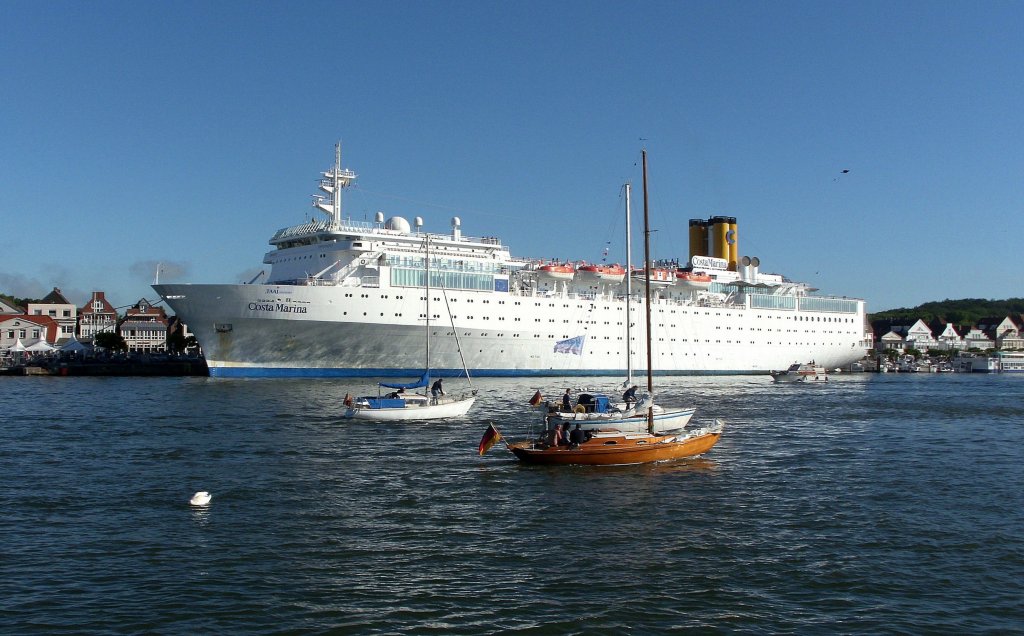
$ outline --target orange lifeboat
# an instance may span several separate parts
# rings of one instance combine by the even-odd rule
[[[581,275],[591,279],[595,279],[599,282],[608,283],[616,283],[620,282],[624,279],[626,271],[624,267],[618,264],[606,265],[588,264],[578,266],[576,271]]]
[[[676,281],[675,272],[665,269],[652,268],[650,272],[650,282],[652,286],[665,286],[674,284]],[[641,281],[645,281],[645,273],[644,268],[634,268],[631,275],[635,279]]]
[[[712,281],[711,275],[701,272],[694,272],[680,271],[676,273],[677,283],[680,287],[691,289],[708,289]]]
[[[575,274],[575,267],[570,263],[558,263],[554,262],[537,267],[538,274],[544,277],[556,280],[572,280]]]

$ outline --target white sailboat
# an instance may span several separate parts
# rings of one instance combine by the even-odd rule
[[[558,405],[548,403],[545,408],[545,427],[550,430],[566,425],[573,427],[578,423],[581,429],[589,431],[612,430],[626,433],[648,432],[651,427],[653,432],[661,434],[683,431],[696,411],[693,407],[667,409],[655,403],[649,387],[647,392],[639,396],[636,403],[614,402],[606,396],[581,393],[574,408],[570,411],[560,410]],[[630,277],[626,277],[626,380],[621,387],[626,388],[632,386],[631,321],[630,307],[632,292]],[[631,185],[627,182],[624,186],[625,192],[626,241],[626,269],[631,268],[631,216],[630,203]],[[649,313],[651,300],[649,286],[645,277],[646,305]],[[650,259],[645,254],[645,271],[650,272]],[[648,409],[653,413],[653,424],[648,422]]]
[[[344,416],[348,418],[381,421],[434,420],[465,416],[475,402],[477,391],[472,388],[472,381],[465,363],[453,320],[452,326],[465,376],[469,382],[469,392],[458,396],[449,394],[443,389],[440,377],[432,384],[430,348],[430,238],[428,234],[425,239],[425,323],[426,329],[425,352],[425,371],[419,380],[407,383],[391,382],[379,382],[377,396],[352,397],[346,395]],[[406,390],[423,389],[423,393],[406,393]],[[395,389],[387,394],[383,394],[382,389]]]

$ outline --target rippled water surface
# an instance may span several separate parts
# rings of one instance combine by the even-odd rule
[[[525,403],[538,387],[554,397],[581,380],[478,380],[481,396],[468,419],[446,423],[371,424],[340,419],[342,396],[367,390],[366,382],[327,380],[217,380],[202,378],[0,378],[0,622],[6,632],[286,633],[291,632],[471,634],[498,632],[605,634],[685,631],[768,633],[1021,632],[1024,619],[1024,377],[967,375],[857,375],[836,375],[825,385],[775,386],[765,377],[658,379],[662,401],[699,407],[694,421],[722,417],[729,423],[721,442],[703,458],[654,465],[599,468],[522,467],[499,445],[481,459],[475,447],[490,420],[509,436],[526,435],[534,417]],[[198,489],[213,493],[211,506],[195,510],[187,502]]]

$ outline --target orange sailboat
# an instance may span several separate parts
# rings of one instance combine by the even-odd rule
[[[649,399],[647,407],[648,432],[631,433],[613,429],[585,431],[578,425],[571,431],[555,429],[545,431],[539,439],[505,443],[508,449],[523,463],[561,465],[621,465],[650,463],[696,456],[707,452],[720,440],[725,422],[716,418],[713,425],[701,429],[669,434],[654,434],[654,401]],[[646,151],[643,151],[645,253],[645,278],[647,337],[647,395],[653,395],[653,383],[651,337],[651,272],[649,240],[650,236],[648,213]],[[492,423],[485,433],[478,449],[481,455],[503,437]],[[539,391],[530,404],[540,403]]]

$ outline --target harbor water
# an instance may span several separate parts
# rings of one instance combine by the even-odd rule
[[[366,392],[371,383],[358,380],[221,380],[206,378],[0,378],[0,622],[6,633],[166,633],[607,634],[694,631],[710,633],[1007,633],[1024,631],[1024,375],[914,374],[837,374],[829,382],[775,386],[767,376],[657,378],[658,394],[664,403],[696,405],[695,423],[721,417],[728,423],[722,441],[705,457],[669,463],[621,467],[532,467],[519,465],[500,443],[480,458],[476,446],[490,421],[509,437],[526,435],[538,417],[526,403],[538,388],[554,400],[568,387],[611,387],[609,379],[484,379],[474,382],[481,395],[467,419],[443,423],[375,424],[341,419],[344,394]],[[208,507],[189,506],[193,492],[210,491]],[[448,379],[445,388],[456,391],[463,380]]]

